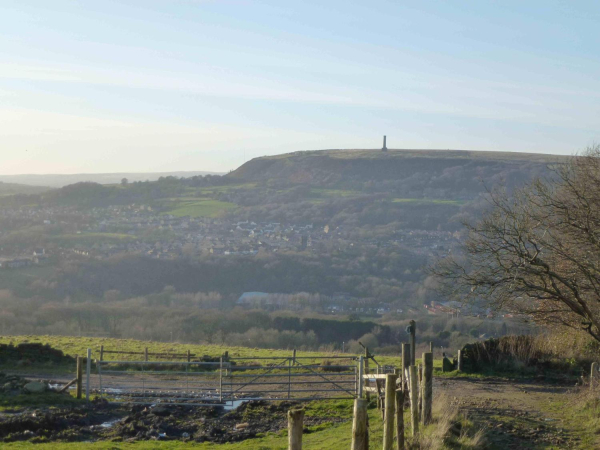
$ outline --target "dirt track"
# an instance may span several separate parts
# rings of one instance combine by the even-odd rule
[[[600,441],[593,447],[582,443],[576,426],[561,414],[560,405],[567,400],[572,387],[554,385],[542,382],[530,382],[496,379],[462,378],[435,379],[438,392],[444,392],[453,404],[458,405],[461,410],[465,412],[470,420],[485,430],[488,441],[493,449],[531,449],[554,448],[558,449],[579,448],[600,448]]]

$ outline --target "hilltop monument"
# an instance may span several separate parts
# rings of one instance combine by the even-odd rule
[[[382,151],[384,151],[384,152],[388,150],[386,144],[386,135],[384,135],[383,140],[383,144]]]

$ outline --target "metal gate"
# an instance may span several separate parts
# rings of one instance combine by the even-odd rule
[[[217,362],[191,361],[95,361],[97,373],[88,377],[90,390],[111,401],[147,404],[158,403],[206,406],[219,404],[232,407],[245,400],[283,400],[354,399],[362,393],[362,357],[348,356],[321,356],[299,357],[295,353],[290,357],[264,357],[222,358]]]

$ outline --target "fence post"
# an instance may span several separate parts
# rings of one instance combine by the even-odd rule
[[[365,399],[359,398],[355,399],[354,406],[351,450],[368,450],[369,447],[368,442],[367,406],[369,402]]]
[[[408,389],[408,370],[410,366],[410,344],[403,343],[402,346],[402,383],[403,389]]]
[[[76,363],[77,361],[76,376],[77,381],[76,388],[76,398],[81,400],[82,396],[82,392],[83,364],[82,357],[78,356],[77,355]]]
[[[417,435],[419,431],[418,399],[418,383],[417,366],[411,365],[409,369],[410,389],[410,399],[411,417],[412,433],[413,437]]]
[[[404,403],[404,393],[403,389],[397,389],[396,392],[396,424],[397,446],[397,450],[405,450],[404,445],[404,417],[403,413]]]
[[[416,323],[413,319],[410,322],[410,339],[409,344],[410,342],[411,360],[411,364],[409,365],[415,365],[416,357]]]
[[[433,342],[430,341],[430,352],[433,353]]]
[[[221,355],[220,360],[220,366],[219,375],[219,401],[222,402],[223,394],[223,358]]]
[[[103,361],[104,346],[102,345],[101,344],[100,351],[100,361]]]
[[[395,409],[396,395],[396,374],[386,374],[385,397],[385,402],[384,409],[385,413],[384,420],[383,443],[383,450],[392,450],[393,446]]]
[[[363,364],[364,364],[363,368],[364,374],[368,374],[369,372],[369,355],[368,348],[365,347],[365,354],[363,360]],[[367,401],[370,401],[370,393],[368,392],[367,391],[366,396]]]
[[[422,420],[423,400],[423,393],[422,389],[423,381],[423,364],[421,363],[417,366],[418,370],[419,389],[418,394],[418,408],[419,420]]]
[[[359,357],[358,379],[357,390],[358,390],[357,394],[357,398],[362,398],[363,394],[363,383],[364,376],[363,378],[364,372],[364,363],[363,356]]]
[[[91,350],[89,347],[87,350],[86,371],[86,400],[89,401],[90,387],[90,383],[91,363]]]
[[[462,351],[458,350],[457,355],[457,370],[462,373],[463,369]]]
[[[144,355],[146,363],[148,360],[148,349],[149,348],[145,347]]]
[[[594,381],[596,377],[596,375],[598,371],[598,364],[595,362],[593,362],[591,366],[590,381],[590,389],[593,389],[594,385]]]
[[[189,349],[187,351],[187,361],[188,363],[191,362],[191,353]]]
[[[423,379],[421,387],[422,391],[422,422],[425,426],[430,423],[432,418],[432,410],[433,366],[433,353],[429,352],[430,353],[423,353]]]
[[[293,409],[288,411],[288,433],[289,443],[288,450],[302,450],[302,437],[303,427],[304,409]]]

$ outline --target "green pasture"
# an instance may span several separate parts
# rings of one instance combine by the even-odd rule
[[[194,198],[196,199],[177,200],[173,205],[171,210],[160,213],[164,215],[169,214],[178,217],[190,216],[191,217],[205,217],[214,218],[222,216],[224,213],[237,207],[234,203],[226,202],[210,199],[202,199]]]
[[[430,199],[422,198],[394,198],[391,203],[400,203],[423,204],[428,204],[449,205],[461,205],[465,203],[464,201],[456,200]]]
[[[67,355],[74,356],[86,356],[88,348],[92,349],[93,358],[99,358],[100,347],[104,346],[104,350],[113,350],[143,353],[146,347],[149,353],[170,353],[185,354],[189,350],[193,355],[217,357],[222,355],[227,351],[230,357],[267,357],[272,358],[292,356],[294,350],[268,349],[263,349],[248,347],[236,347],[220,345],[172,343],[99,337],[86,337],[35,335],[20,335],[16,336],[0,336],[0,343],[17,345],[21,343],[37,343],[48,344],[52,347],[60,350]],[[382,365],[393,365],[397,367],[401,367],[401,357],[390,355],[377,355],[375,359]],[[351,354],[331,353],[308,351],[297,351],[297,356],[305,357],[320,356],[324,357],[337,355],[352,356]],[[141,355],[116,355],[106,354],[104,359],[121,360],[141,360]],[[434,360],[434,367],[441,369],[441,360]],[[374,367],[373,361],[369,364]]]

